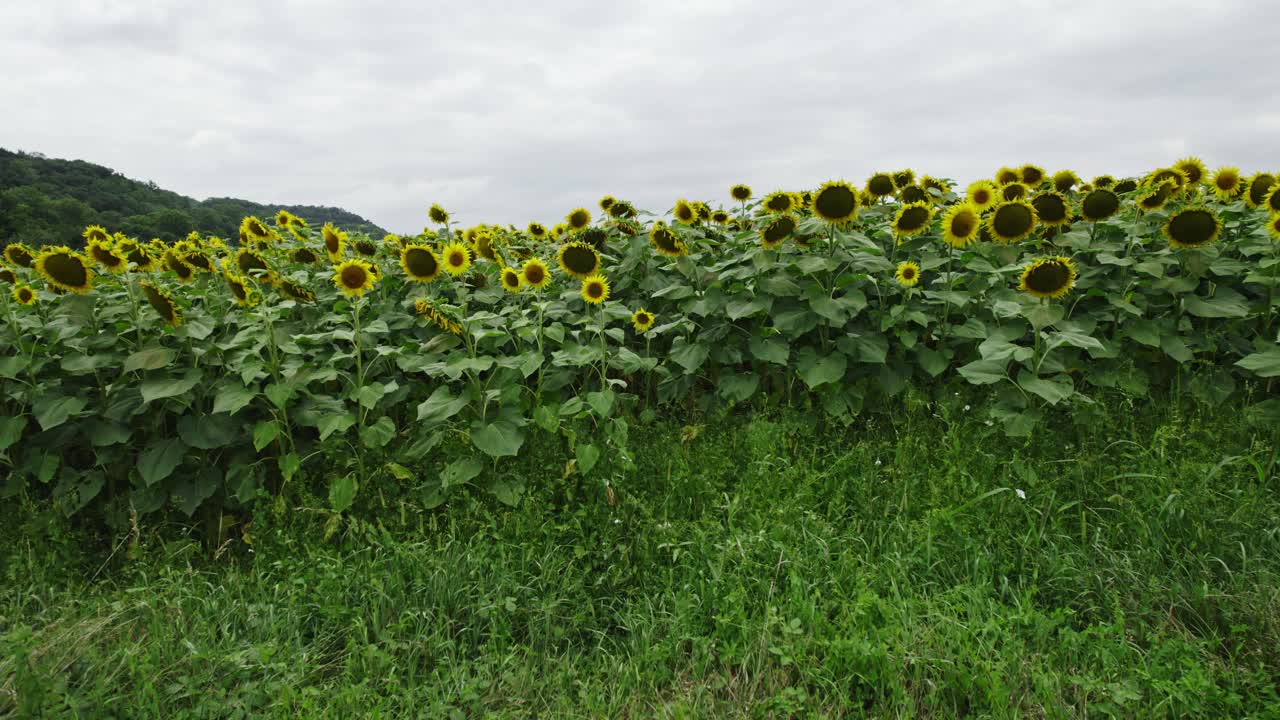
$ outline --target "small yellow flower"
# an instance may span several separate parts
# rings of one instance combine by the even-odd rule
[[[445,270],[450,274],[456,276],[463,274],[471,265],[471,254],[467,247],[459,241],[445,245],[441,252]]]
[[[642,307],[634,312],[632,318],[633,325],[637,333],[644,333],[653,327],[656,319],[654,315]]]
[[[601,304],[608,298],[610,290],[608,283],[604,276],[598,274],[594,274],[585,278],[582,282],[581,291],[581,295],[586,302],[593,304]]]
[[[919,282],[920,276],[920,268],[918,264],[912,261],[904,261],[898,265],[895,275],[895,279],[902,287],[913,287]]]
[[[361,297],[366,292],[374,287],[377,277],[371,264],[362,260],[352,259],[346,261],[335,267],[333,279],[339,290],[350,297]]]

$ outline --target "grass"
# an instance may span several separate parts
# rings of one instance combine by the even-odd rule
[[[5,528],[0,616],[0,715],[163,717],[674,717],[1280,717],[1280,493],[1266,466],[1272,440],[1241,422],[1239,403],[1177,410],[1168,405],[1112,401],[1024,440],[1007,439],[957,399],[869,417],[849,428],[831,427],[801,412],[708,419],[701,427],[661,424],[631,430],[638,470],[606,492],[600,480],[562,479],[563,449],[546,437],[505,471],[527,475],[532,492],[516,510],[499,507],[478,493],[437,512],[414,511],[412,502],[379,509],[374,488],[361,489],[369,503],[327,540],[319,499],[262,508],[249,530],[252,549],[238,539],[216,550],[188,541],[176,528],[148,528],[110,548],[92,542],[92,530],[49,518],[29,505]]]

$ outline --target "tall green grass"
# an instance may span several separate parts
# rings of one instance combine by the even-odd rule
[[[637,471],[609,487],[562,473],[564,451],[547,438],[501,471],[524,475],[532,492],[514,511],[472,492],[436,514],[374,503],[324,538],[328,518],[321,498],[263,508],[250,526],[229,528],[220,543],[196,543],[174,527],[145,527],[102,548],[89,533],[27,506],[3,531],[4,590],[0,592],[0,714],[21,717],[762,717],[1277,717],[1280,697],[1280,483],[1268,471],[1271,437],[1242,422],[1239,404],[1189,410],[1115,402],[1022,441],[1008,438],[956,403],[906,405],[900,413],[839,429],[800,413],[707,419],[697,426],[670,421],[632,429]]]

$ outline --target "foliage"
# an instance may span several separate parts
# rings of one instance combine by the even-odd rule
[[[612,489],[561,477],[562,446],[549,435],[533,435],[507,474],[531,487],[532,500],[512,510],[481,495],[462,496],[447,513],[427,511],[421,501],[431,478],[415,477],[373,494],[322,544],[327,498],[304,495],[300,511],[269,505],[229,517],[205,548],[172,526],[140,525],[104,548],[82,523],[48,518],[41,504],[14,502],[0,532],[0,716],[35,717],[728,717],[1114,717],[1265,718],[1274,716],[1280,672],[1280,496],[1266,473],[1268,429],[1241,422],[1252,397],[1222,403],[1104,400],[1079,422],[1057,416],[1031,438],[1008,438],[968,405],[980,388],[929,400],[914,387],[888,412],[847,428],[795,411],[662,419],[633,429],[636,472]]]
[[[992,206],[986,223],[997,236],[1028,237],[1018,244],[942,242],[955,213],[933,211],[961,200],[951,190],[904,185],[925,200],[872,202],[847,221],[829,223],[803,208],[809,193],[770,194],[787,215],[745,202],[720,224],[706,204],[684,202],[687,221],[651,223],[621,200],[593,223],[582,207],[569,214],[584,229],[552,228],[559,246],[511,228],[442,226],[414,237],[371,238],[326,225],[319,232],[282,214],[279,229],[246,217],[238,250],[197,234],[174,245],[146,245],[164,270],[84,276],[67,251],[45,250],[35,267],[64,268],[63,286],[88,294],[43,294],[32,307],[6,301],[0,460],[9,471],[1,492],[48,494],[69,514],[89,508],[120,528],[134,516],[170,509],[209,520],[290,486],[318,488],[331,502],[331,529],[362,496],[416,477],[427,479],[423,502],[437,507],[472,486],[514,505],[528,488],[513,469],[531,436],[559,438],[567,471],[607,485],[633,476],[629,432],[638,423],[678,408],[809,406],[844,424],[893,409],[910,387],[940,396],[966,384],[985,387],[984,417],[1012,436],[1028,436],[1050,415],[1086,413],[1105,391],[1176,393],[1220,402],[1239,392],[1242,379],[1280,374],[1273,318],[1280,246],[1267,235],[1267,209],[1216,198],[1202,186],[1165,188],[1176,197],[1150,213],[1133,204],[1141,185],[1089,211],[1108,220],[1028,230],[1035,202]],[[1219,242],[1174,250],[1161,234],[1168,217],[1187,207],[1209,209],[1216,225],[1192,224],[1182,245],[1221,235]],[[553,269],[551,284],[540,290],[520,285],[534,259]],[[915,283],[894,281],[899,260],[919,267]],[[125,236],[101,242],[108,253],[142,246]],[[641,333],[633,317],[643,305],[654,324]],[[17,280],[38,283],[35,271],[15,265]],[[904,236],[903,210],[920,210]],[[401,255],[416,247],[416,271]]]
[[[0,149],[0,242],[24,242],[33,246],[76,244],[85,225],[100,225],[145,239],[179,240],[192,231],[225,237],[233,235],[243,216],[269,213],[266,205],[230,198],[213,198],[199,201],[159,188],[153,183],[130,180],[105,167],[82,161],[47,159],[42,156]],[[381,236],[386,231],[358,216],[337,208],[306,206],[283,206],[316,227],[328,221]]]

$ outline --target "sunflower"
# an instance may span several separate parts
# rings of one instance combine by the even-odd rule
[[[679,199],[676,203],[672,211],[674,218],[679,222],[686,225],[690,225],[696,222],[698,218],[698,214],[694,205],[685,199]]]
[[[339,230],[331,223],[326,223],[322,228],[321,233],[328,256],[331,262],[338,262],[343,257],[345,244],[348,237],[347,233]]]
[[[307,247],[298,247],[290,252],[289,257],[293,262],[304,264],[314,264],[320,260],[319,254]]]
[[[205,272],[209,272],[213,271],[213,265],[211,259],[202,252],[198,250],[193,251],[181,255],[182,260],[195,269]]]
[[[168,249],[161,257],[161,266],[165,269],[173,272],[179,281],[184,284],[191,281],[194,277],[195,273],[195,268],[186,262],[177,251],[173,249]],[[246,249],[240,252],[253,252]]]
[[[558,262],[562,270],[570,276],[581,279],[597,273],[601,265],[600,257],[594,248],[584,243],[578,242],[571,242],[561,247],[558,254]]]
[[[1046,173],[1044,169],[1038,166],[1031,164],[1027,164],[1018,169],[1020,182],[1031,188],[1035,188],[1045,181]]]
[[[569,212],[566,216],[565,220],[570,231],[577,232],[587,227],[591,221],[591,215],[589,211],[584,208],[579,207]]]
[[[742,202],[749,200],[753,194],[752,190],[747,184],[736,184],[730,187],[730,194],[733,199]]]
[[[528,234],[534,238],[539,239],[544,239],[547,235],[547,229],[542,223],[532,222],[527,227]]]
[[[634,217],[636,213],[635,208],[628,201],[618,200],[609,208],[608,213],[612,218],[619,220]]]
[[[798,204],[796,196],[792,193],[786,191],[778,190],[768,195],[763,199],[762,204],[765,209],[771,213],[782,214],[792,211]]]
[[[1155,187],[1147,187],[1136,197],[1136,204],[1139,209],[1146,212],[1162,209],[1170,197],[1174,189],[1173,183],[1165,183]]]
[[[110,241],[111,237],[104,228],[98,225],[91,225],[86,227],[82,234],[82,236],[86,243],[106,243]]]
[[[610,207],[616,202],[616,198],[607,194],[599,200],[598,204],[602,211],[607,213]]]
[[[59,290],[83,294],[89,292],[92,287],[93,275],[84,256],[74,252],[65,246],[44,246],[36,256],[33,264],[36,271],[53,287]]]
[[[376,274],[372,265],[364,260],[352,259],[343,262],[334,268],[333,281],[340,291],[350,297],[361,297],[367,291],[372,289],[377,280]]]
[[[453,276],[462,275],[470,266],[472,261],[470,252],[462,242],[453,242],[446,245],[441,249],[440,256],[443,261],[444,269]]]
[[[230,272],[225,272],[224,278],[235,301],[240,307],[252,307],[257,304],[259,297],[256,292],[248,284],[247,280],[240,276]]]
[[[1036,216],[1034,206],[1024,201],[1009,201],[999,204],[988,217],[986,225],[991,237],[997,242],[1008,244],[1017,242],[1027,237],[1036,229]]]
[[[1015,182],[1021,182],[1021,174],[1017,168],[1005,166],[998,169],[994,176],[995,183],[1000,186]]]
[[[922,202],[902,205],[898,210],[892,222],[892,228],[895,234],[902,236],[914,235],[926,231],[933,216],[933,211],[930,206]]]
[[[904,261],[898,265],[895,274],[895,279],[902,287],[913,287],[919,282],[920,276],[920,266],[916,263],[912,261]]]
[[[522,286],[522,273],[511,267],[507,267],[502,270],[500,277],[501,283],[504,289],[510,293],[518,293]]]
[[[1078,184],[1080,183],[1080,179],[1072,170],[1060,170],[1052,176],[1052,181],[1055,191],[1065,194]]]
[[[431,322],[439,328],[456,335],[460,335],[463,329],[461,324],[451,319],[444,313],[435,308],[430,301],[424,298],[417,298],[414,303],[414,308],[416,313],[425,317]]]
[[[1047,191],[1036,196],[1030,201],[1034,209],[1039,223],[1051,227],[1064,225],[1071,221],[1072,210],[1071,206],[1064,195],[1055,191]]]
[[[844,226],[853,221],[858,209],[858,192],[849,182],[841,181],[829,181],[823,184],[812,197],[812,205],[814,213],[829,223],[838,226]]]
[[[400,265],[410,280],[418,282],[430,282],[436,279],[441,271],[441,264],[439,256],[428,246],[419,244],[413,244],[401,249],[400,256]]]
[[[915,177],[915,172],[910,168],[892,172],[891,177],[895,188],[899,190],[914,183]]]
[[[282,209],[275,214],[275,222],[278,227],[284,228],[288,228],[293,225],[294,217],[291,213],[286,210]]]
[[[688,253],[687,245],[681,240],[677,234],[664,223],[658,221],[652,228],[649,234],[651,244],[659,254],[669,257],[678,257]]]
[[[1269,173],[1259,172],[1249,178],[1245,195],[1245,200],[1248,206],[1252,208],[1260,207],[1266,200],[1269,193],[1276,184],[1276,177]]]
[[[1172,247],[1179,249],[1193,249],[1206,246],[1217,240],[1224,225],[1215,212],[1203,206],[1190,206],[1171,215],[1163,228],[1163,232]]]
[[[705,202],[699,201],[694,201],[692,204],[697,216],[700,221],[706,221],[710,219],[712,212],[709,206]]]
[[[899,189],[899,201],[904,204],[920,203],[924,203],[932,200],[932,197],[927,194],[919,185],[909,184]]]
[[[1029,190],[1028,186],[1020,182],[1015,182],[1003,185],[1000,189],[1001,198],[1006,201],[1021,200],[1027,197]]]
[[[588,276],[583,279],[581,287],[581,296],[587,302],[593,304],[601,304],[608,298],[610,290],[609,286],[605,277],[597,273]]]
[[[12,298],[20,305],[28,306],[35,303],[37,299],[37,294],[35,290],[29,286],[24,284],[16,284],[12,291]]]
[[[1115,184],[1115,179],[1112,175],[1098,175],[1091,181],[1091,185],[1096,188],[1108,188]]]
[[[1077,277],[1077,270],[1070,258],[1063,256],[1052,256],[1038,259],[1025,268],[1020,279],[1019,289],[1041,299],[1060,298],[1066,295],[1073,287]]]
[[[271,238],[271,233],[267,226],[258,218],[254,216],[247,216],[242,221],[240,229],[249,240],[255,242],[265,242]]]
[[[782,244],[795,231],[797,224],[795,217],[790,215],[782,215],[773,219],[770,223],[760,230],[761,242],[762,247],[769,249],[775,248]]]
[[[960,248],[967,247],[977,240],[981,223],[980,214],[977,208],[967,203],[962,203],[953,206],[946,211],[941,221],[944,242],[950,246]]]
[[[567,231],[567,226],[563,223],[558,223],[550,228],[549,235],[553,241],[559,242],[562,237]]]
[[[1109,189],[1118,194],[1122,194],[1132,192],[1138,188],[1139,184],[1137,180],[1132,178],[1128,178],[1119,180]]]
[[[235,264],[240,274],[250,277],[257,277],[262,275],[271,276],[272,270],[263,256],[257,252],[243,247],[235,254]]]
[[[169,293],[165,290],[146,281],[141,281],[139,284],[147,301],[159,314],[166,323],[175,328],[182,324],[183,318],[181,311],[175,303]]]
[[[144,247],[131,240],[117,243],[117,247],[121,252],[125,254],[128,261],[136,272],[149,272],[155,269],[156,263],[154,256]]]
[[[1280,214],[1274,214],[1270,216],[1266,226],[1269,233],[1274,240],[1280,241]]]
[[[631,319],[636,332],[642,334],[646,332],[653,327],[656,319],[652,313],[641,307],[634,312]]]
[[[442,206],[437,203],[433,203],[428,210],[428,216],[431,221],[438,224],[447,225],[449,220],[449,214]]]
[[[365,257],[374,257],[377,253],[377,245],[372,241],[366,238],[360,238],[354,242],[353,247],[358,254]]]
[[[966,191],[966,195],[968,202],[978,210],[981,211],[991,207],[996,201],[996,196],[997,188],[991,181],[983,180],[979,180],[969,185]]]
[[[1110,189],[1099,187],[1087,193],[1081,201],[1080,206],[1080,214],[1083,219],[1089,222],[1097,222],[1108,219],[1118,212],[1121,202],[1119,196]]]
[[[280,278],[277,284],[280,293],[286,297],[299,302],[306,303],[314,302],[315,298],[314,292],[299,284],[284,278]]]
[[[725,225],[729,223],[731,219],[730,213],[722,209],[719,209],[712,212],[711,216],[711,220],[718,225]]]
[[[0,282],[3,282],[13,284],[17,283],[17,278],[13,270],[0,264]]]
[[[1229,166],[1220,167],[1214,174],[1211,183],[1216,196],[1224,201],[1234,199],[1244,190],[1244,184],[1238,168]]]
[[[1280,182],[1277,182],[1275,188],[1274,186],[1264,199],[1263,206],[1269,210],[1271,214],[1276,214],[1280,213]]]
[[[951,190],[951,185],[948,181],[927,175],[923,175],[920,179],[919,184],[930,196],[936,200]],[[937,195],[934,195],[930,190],[937,190]]]
[[[1187,182],[1194,185],[1203,182],[1206,176],[1206,167],[1203,161],[1197,157],[1191,156],[1177,161],[1172,167],[1183,172],[1187,179]]]
[[[522,283],[536,290],[540,290],[548,284],[550,280],[550,274],[547,266],[540,258],[534,257],[527,260],[522,267],[520,271],[521,279]]]
[[[893,175],[885,172],[877,172],[868,178],[865,187],[867,193],[877,198],[887,197],[896,190]]]
[[[5,260],[12,265],[26,268],[30,268],[33,266],[35,255],[32,249],[27,245],[20,243],[11,243],[5,246],[3,255]]]
[[[91,240],[86,245],[85,254],[93,262],[112,274],[118,274],[127,270],[128,262],[125,258],[117,254],[110,240]]]

